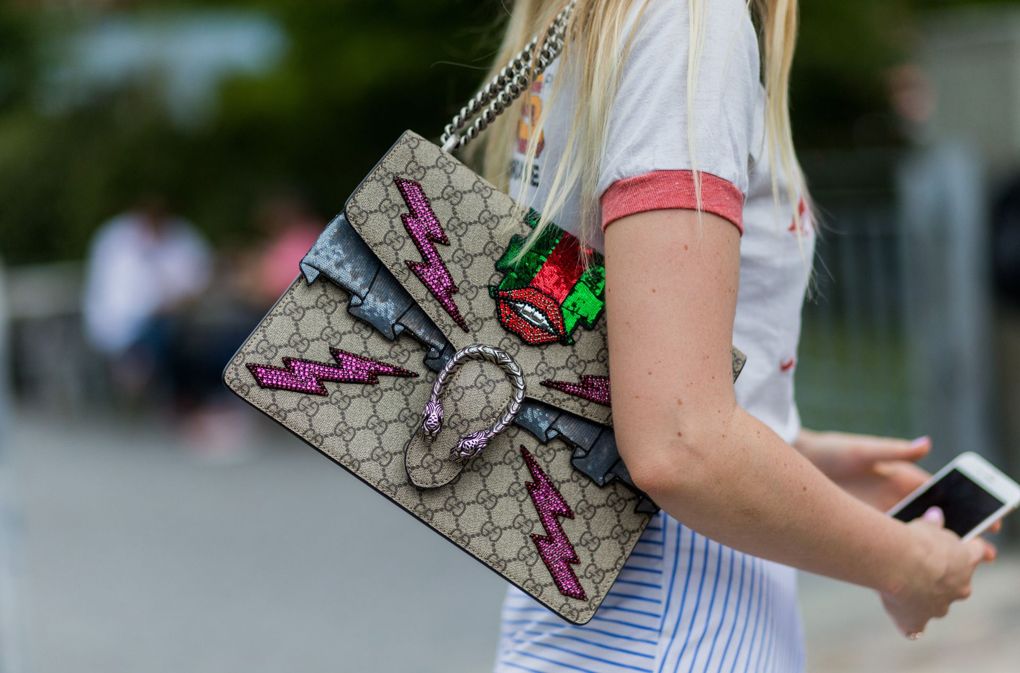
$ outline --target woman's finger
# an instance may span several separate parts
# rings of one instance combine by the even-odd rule
[[[965,543],[970,554],[970,560],[973,567],[984,561],[988,561],[988,555],[992,553],[992,558],[994,558],[995,551],[986,541],[980,538],[976,538]]]
[[[944,524],[944,515],[942,509],[936,506],[928,508],[921,517],[922,520],[926,522],[938,526],[940,529]]]
[[[984,550],[984,555],[982,559],[983,562],[993,562],[997,557],[997,548],[993,544],[982,538],[979,538],[983,544]]]
[[[896,488],[900,492],[905,495],[925,483],[932,476],[927,471],[912,462],[896,461],[894,462],[880,462],[875,464],[874,469],[876,474],[889,480]]]
[[[929,619],[921,619],[908,622],[904,621],[899,624],[900,629],[903,636],[911,640],[916,640],[917,638],[914,634],[923,633],[928,623]]]
[[[931,448],[931,439],[927,436],[919,437],[913,440],[864,436],[854,437],[856,454],[866,462],[903,461],[915,462],[927,455]]]

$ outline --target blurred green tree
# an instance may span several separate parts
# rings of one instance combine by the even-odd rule
[[[252,211],[262,193],[279,186],[297,186],[325,216],[334,214],[372,164],[404,128],[413,128],[426,135],[438,135],[449,113],[468,96],[481,77],[500,6],[461,0],[434,0],[428,4],[406,0],[289,2],[265,0],[257,3],[195,2],[152,8],[145,4],[123,12],[188,12],[222,6],[261,10],[280,23],[290,44],[277,68],[257,76],[237,76],[223,85],[214,115],[195,125],[183,126],[172,119],[154,91],[159,82],[134,82],[99,92],[57,114],[46,110],[36,95],[68,36],[103,19],[104,13],[67,14],[4,6],[0,11],[0,171],[0,250],[10,264],[82,257],[93,229],[146,191],[166,192],[176,209],[192,219],[217,242],[243,241],[252,235]]]
[[[252,236],[252,209],[262,194],[280,184],[300,187],[325,217],[335,213],[371,165],[405,127],[436,137],[447,118],[476,87],[492,54],[505,8],[502,0],[414,0],[192,1],[173,3],[137,2],[101,10],[40,9],[29,3],[6,3],[0,6],[0,250],[10,264],[82,257],[92,231],[104,220],[127,206],[140,191],[162,190],[217,243],[242,242]],[[213,113],[195,125],[182,125],[173,119],[155,94],[158,78],[91,92],[91,98],[61,110],[49,109],[39,91],[50,85],[63,46],[84,28],[99,26],[106,17],[196,12],[222,8],[262,12],[280,25],[288,40],[287,52],[277,67],[257,75],[236,76],[222,85]],[[801,40],[793,82],[794,125],[801,148],[844,146],[875,141],[861,130],[863,120],[882,115],[886,107],[882,69],[907,57],[912,49],[912,19],[919,10],[963,3],[914,0],[803,0]]]

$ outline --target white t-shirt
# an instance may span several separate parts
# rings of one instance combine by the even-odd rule
[[[765,91],[759,79],[759,54],[756,34],[744,0],[712,0],[708,3],[693,111],[695,162],[690,157],[687,110],[688,24],[685,0],[651,0],[641,18],[611,114],[602,172],[598,182],[603,227],[631,213],[666,208],[694,208],[696,204],[692,167],[702,171],[702,205],[706,211],[725,217],[742,231],[739,297],[734,328],[734,344],[749,357],[736,386],[738,403],[790,442],[800,429],[793,398],[793,372],[800,329],[800,313],[809,276],[815,236],[811,227],[794,228],[794,204],[788,203],[786,177],[778,175],[778,207],[774,200],[764,127]],[[529,176],[529,204],[540,209],[562,154],[577,99],[565,86],[546,114],[540,153]],[[510,195],[518,196],[532,109],[541,109],[559,72],[556,61],[530,91],[531,103],[520,121],[518,146],[512,161]],[[579,197],[575,192],[554,219],[561,228],[576,234],[579,224]],[[601,250],[603,241],[599,234],[592,245]]]
[[[702,46],[691,118],[688,114],[687,82],[689,29],[687,0],[651,0],[636,25],[634,40],[611,111],[605,156],[598,186],[602,227],[628,215],[656,209],[694,209],[696,202],[692,169],[702,171],[702,206],[740,228],[740,284],[732,342],[748,356],[735,388],[738,404],[790,442],[800,429],[793,384],[801,315],[815,239],[811,226],[795,226],[795,204],[788,203],[786,175],[777,175],[778,205],[774,199],[765,136],[765,93],[761,82],[758,40],[745,0],[706,0]],[[555,626],[518,591],[511,589],[504,607],[504,628],[497,671],[617,670],[800,671],[803,658],[793,570],[737,552],[694,532],[662,513],[646,533],[605,604],[587,627]],[[547,117],[534,170],[527,174],[529,205],[541,209],[562,154],[575,106],[580,104],[568,80],[549,104],[548,89],[560,75],[557,61],[533,87],[522,119],[511,171],[510,195],[520,194],[524,153],[536,109]],[[578,233],[580,200],[575,192],[553,218],[562,229]],[[693,129],[695,157],[692,161],[688,135]],[[592,244],[601,250],[601,235]]]

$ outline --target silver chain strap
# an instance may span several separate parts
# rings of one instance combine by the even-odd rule
[[[443,151],[451,152],[462,148],[481,133],[492,121],[508,107],[531,85],[533,79],[542,74],[562,51],[567,26],[577,0],[569,0],[550,25],[538,55],[534,54],[539,42],[538,36],[534,36],[520,52],[456,114],[446,127],[441,137]]]

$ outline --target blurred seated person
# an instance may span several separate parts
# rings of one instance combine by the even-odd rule
[[[92,345],[111,361],[114,384],[129,396],[143,393],[170,395],[178,403],[177,383],[186,373],[178,368],[177,334],[182,313],[207,287],[212,275],[212,256],[208,245],[189,222],[170,213],[162,196],[146,195],[130,210],[107,221],[95,233],[88,256],[83,310],[86,333]]]

